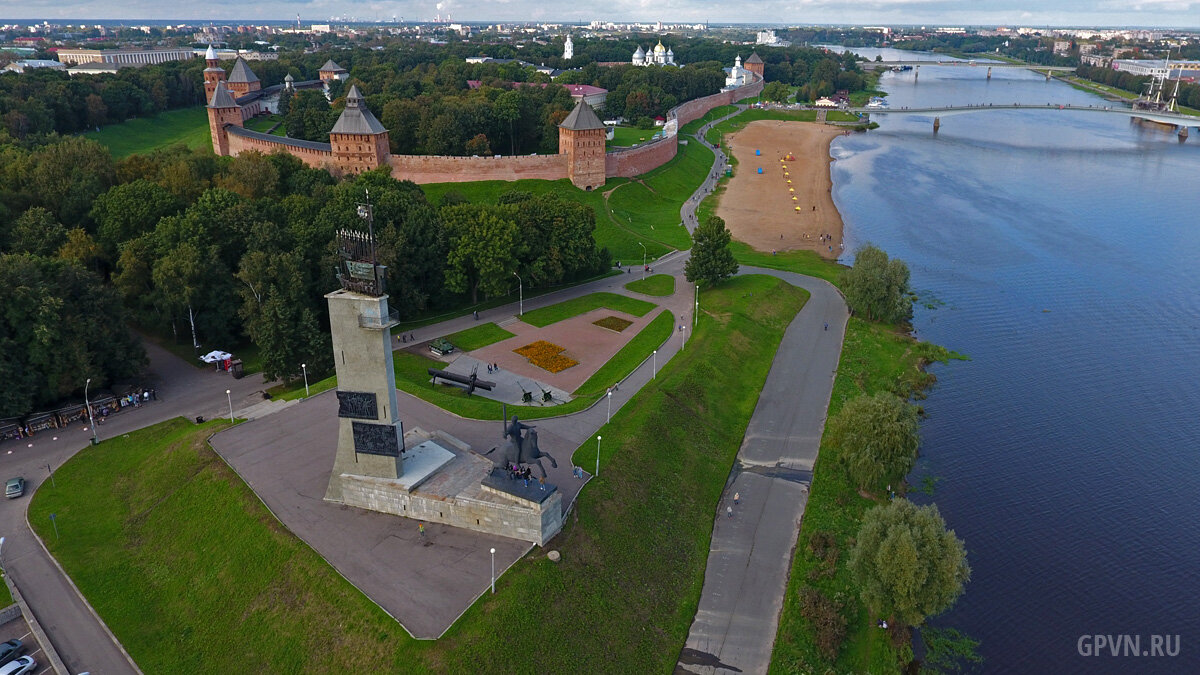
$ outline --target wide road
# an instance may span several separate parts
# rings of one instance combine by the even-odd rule
[[[103,674],[139,672],[110,633],[39,544],[26,524],[26,511],[35,489],[71,489],[67,482],[57,477],[52,485],[48,477],[47,464],[56,469],[90,443],[91,431],[78,422],[64,429],[43,431],[28,439],[7,441],[0,445],[0,478],[23,476],[27,481],[27,496],[0,504],[0,536],[4,536],[3,564],[71,673]],[[262,379],[258,374],[238,380],[207,368],[196,368],[155,345],[146,343],[151,375],[144,383],[157,389],[158,400],[110,417],[98,430],[103,450],[103,440],[179,416],[191,417],[227,414],[228,406],[225,390],[230,389],[235,410],[261,399]],[[59,529],[66,531],[76,526],[59,519]]]

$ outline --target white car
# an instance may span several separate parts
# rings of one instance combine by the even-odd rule
[[[0,667],[0,675],[21,675],[32,672],[36,669],[37,665],[36,661],[30,656],[22,656]]]

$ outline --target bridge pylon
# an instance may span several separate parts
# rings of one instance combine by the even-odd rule
[[[934,134],[937,134],[940,128],[940,117],[935,117],[933,127]]]
[[[993,67],[989,66],[987,72],[987,80],[990,80],[992,77],[992,68]]]

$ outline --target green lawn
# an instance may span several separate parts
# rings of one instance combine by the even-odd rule
[[[444,337],[461,351],[472,351],[514,336],[513,334],[492,322],[488,322]]]
[[[10,606],[15,603],[6,583],[2,583],[0,586],[0,608],[5,608]]]
[[[204,439],[227,423],[196,425],[175,419],[80,452],[55,473],[61,490],[42,486],[30,506],[30,519],[48,547],[145,672],[457,672],[490,673],[578,672],[580,663],[603,663],[609,672],[667,672],[672,669],[695,612],[703,579],[714,512],[771,360],[785,328],[807,295],[771,277],[738,278],[706,294],[708,310],[690,344],[601,431],[601,475],[587,486],[554,546],[564,557],[552,564],[538,551],[516,563],[439,641],[415,641],[309,548],[282,527],[238,477],[210,449]],[[575,462],[592,467],[597,447],[590,440],[574,451]],[[55,538],[47,516],[55,512],[61,539]]]
[[[656,307],[655,303],[606,292],[597,292],[525,313],[522,319],[525,323],[539,327],[543,327],[593,310],[601,307],[638,316],[643,316]]]
[[[691,238],[680,219],[680,211],[683,204],[703,182],[713,163],[714,156],[711,150],[696,142],[680,145],[677,156],[662,166],[612,190],[608,202],[613,218],[628,230],[641,236],[643,242],[656,241],[676,249],[688,249],[691,245]],[[623,262],[641,261],[641,250],[639,246],[633,258],[622,258]]]
[[[609,178],[603,190],[589,191],[581,190],[565,179],[553,181],[527,179],[515,181],[485,181],[458,183],[425,184],[421,186],[431,204],[439,205],[446,193],[455,192],[467,198],[469,202],[494,204],[500,195],[511,190],[527,191],[536,195],[548,193],[586,205],[592,208],[596,215],[596,228],[594,237],[598,246],[608,249],[615,259],[624,261],[641,260],[642,249],[638,244],[639,240],[646,245],[650,255],[656,258],[670,251],[669,247],[652,238],[644,238],[611,218],[606,204],[605,193],[624,184],[628,180],[621,178]]]
[[[644,361],[667,340],[671,337],[675,324],[674,315],[665,309],[648,324],[631,340],[574,392],[577,397],[594,397],[606,392],[608,388],[625,377]]]
[[[822,257],[814,251],[806,250],[799,250],[779,252],[775,255],[755,250],[743,242],[733,241],[731,247],[737,260],[740,264],[795,272],[824,279],[836,285],[840,274],[847,267],[834,261]]]
[[[102,127],[100,131],[86,132],[83,137],[95,140],[107,147],[114,158],[120,159],[132,154],[142,154],[161,148],[181,143],[192,149],[211,149],[211,139],[206,108],[202,106],[168,111],[151,118],[135,118],[119,124]]]
[[[264,133],[271,133],[274,135],[284,137],[286,136],[286,130],[281,123],[284,117],[274,114],[269,114],[252,118],[244,122],[245,128]],[[268,130],[277,125],[280,125],[273,132]]]
[[[423,644],[418,643],[299,539],[282,527],[248,488],[209,448],[205,438],[229,424],[220,420],[197,427],[179,418],[105,442],[79,453],[56,471],[56,487],[42,485],[29,507],[29,519],[49,549],[143,671],[156,673],[376,671],[421,668],[414,658]],[[56,513],[59,538],[55,535],[48,516]]]
[[[631,291],[653,296],[670,296],[674,294],[675,290],[675,278],[667,274],[656,274],[625,284],[625,288]]]
[[[681,135],[694,135],[698,129],[709,121],[720,118],[737,110],[737,106],[733,105],[724,105],[714,108],[700,118],[689,123],[680,128],[678,132]]]
[[[642,129],[635,127],[619,126],[614,129],[614,139],[606,143],[609,148],[620,147],[627,147],[649,142],[657,132],[661,131],[662,127],[655,127],[651,129]]]
[[[295,380],[291,380],[271,387],[266,391],[274,398],[282,400],[294,400],[307,397],[303,378]],[[315,395],[324,391],[335,388],[337,384],[336,376],[329,376],[322,379],[309,382],[309,395]]]
[[[599,670],[616,673],[671,673],[698,605],[718,501],[782,332],[805,300],[804,291],[765,277],[737,278],[706,294],[707,310],[691,343],[601,431],[600,474],[584,490],[566,527],[552,545],[564,556],[558,564],[534,554],[498,580],[496,596],[488,596],[436,643],[439,671],[453,673],[572,673],[604,664]],[[571,461],[592,470],[598,448],[593,438],[576,449]],[[511,649],[516,629],[536,632],[538,643],[529,650]],[[752,290],[755,303],[745,298]]]

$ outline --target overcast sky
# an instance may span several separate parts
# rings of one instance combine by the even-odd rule
[[[124,0],[13,0],[0,7],[0,19],[34,18],[288,20],[299,14],[303,23],[324,22],[335,16],[388,20],[393,16],[422,21],[450,13],[455,21],[627,21],[773,23],[802,24],[897,24],[971,25],[1164,26],[1200,28],[1200,0],[654,0],[579,0],[549,3],[539,0],[436,0],[425,2],[355,2],[344,0]]]

